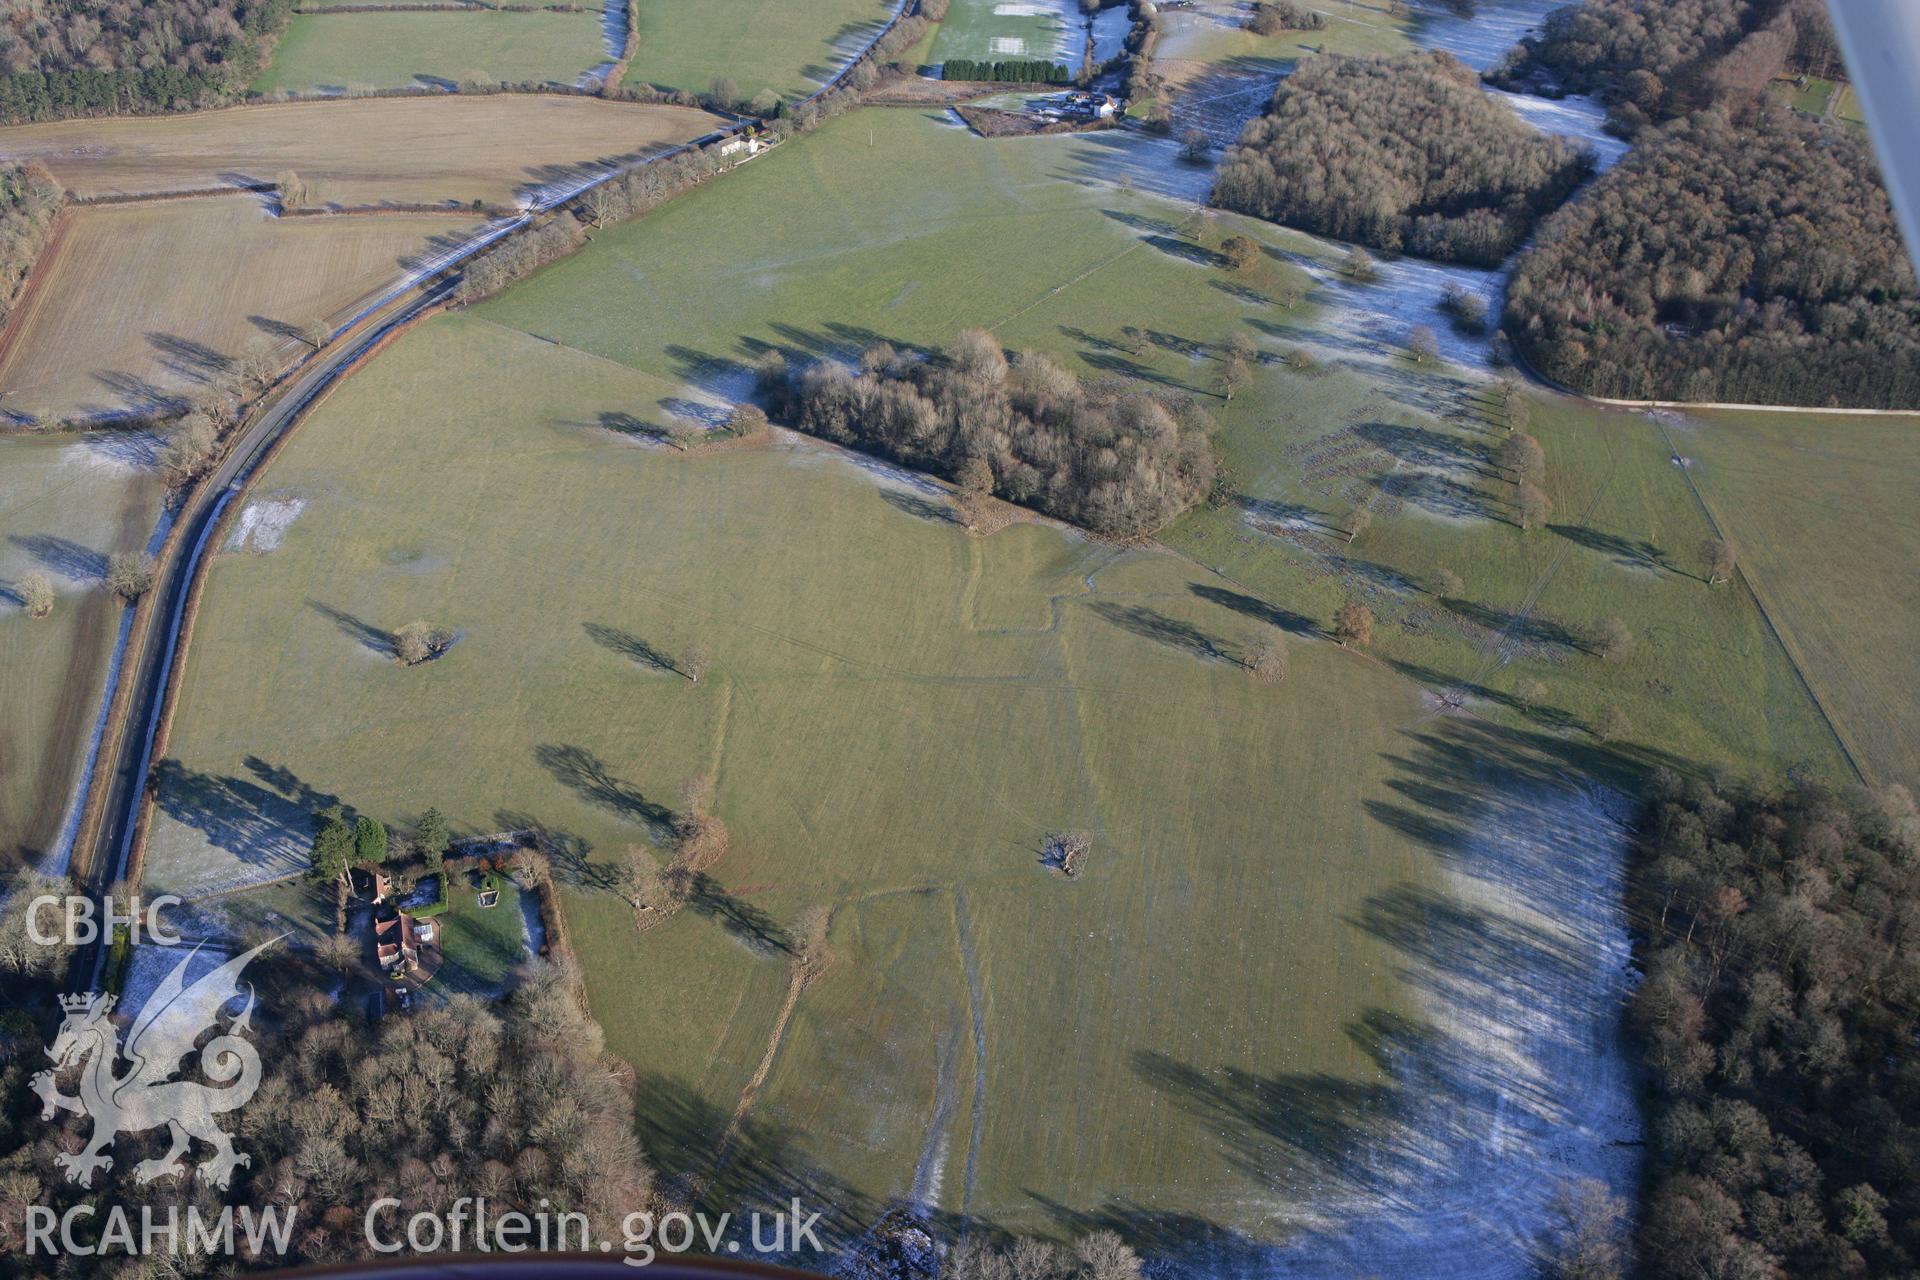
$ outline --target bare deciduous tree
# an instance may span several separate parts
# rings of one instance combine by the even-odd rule
[[[1248,650],[1245,664],[1252,678],[1259,684],[1275,684],[1284,679],[1288,672],[1288,654],[1283,635],[1278,628],[1268,627]]]
[[[1437,361],[1439,357],[1439,349],[1437,337],[1433,329],[1426,325],[1420,325],[1412,329],[1408,337],[1407,348],[1409,354],[1416,364],[1428,364]]]
[[[1374,621],[1374,616],[1369,608],[1356,602],[1349,602],[1342,605],[1335,615],[1334,637],[1343,646],[1358,648],[1368,647],[1371,643]]]
[[[1552,507],[1550,498],[1540,486],[1530,479],[1522,479],[1515,490],[1514,503],[1516,519],[1522,530],[1531,530],[1541,527],[1550,519]]]
[[[1730,581],[1737,566],[1738,554],[1736,545],[1728,539],[1718,537],[1707,540],[1702,554],[1707,564],[1709,585],[1718,585]]]
[[[404,665],[412,666],[440,656],[451,646],[454,638],[452,630],[432,625],[423,620],[415,620],[403,625],[394,632],[392,638],[392,650],[395,658]]]
[[[108,589],[130,605],[152,588],[157,567],[152,556],[144,552],[115,552],[109,559],[105,582]]]
[[[1616,661],[1623,658],[1630,652],[1634,642],[1634,636],[1623,620],[1616,616],[1608,616],[1594,625],[1588,636],[1588,647],[1597,655],[1608,661]]]
[[[697,684],[709,671],[711,664],[711,656],[705,645],[694,643],[685,649],[676,665],[680,672],[688,678],[690,682]]]
[[[43,571],[36,570],[25,575],[17,585],[16,590],[23,607],[29,618],[42,619],[52,614],[55,602],[55,590],[51,577]]]

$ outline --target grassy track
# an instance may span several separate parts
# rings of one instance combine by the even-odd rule
[[[142,548],[158,513],[162,491],[151,471],[141,466],[157,446],[140,437],[0,437],[0,867],[51,847],[92,726],[105,666],[120,622],[120,608],[98,585],[109,554]],[[52,617],[28,620],[10,589],[33,570],[49,573],[59,594]]]
[[[885,0],[787,0],[771,5],[752,0],[639,0],[638,48],[623,81],[628,84],[653,84],[663,88],[705,93],[717,77],[729,77],[748,99],[765,89],[794,98],[814,90],[845,62],[845,53],[880,29],[893,9]]]
[[[989,1084],[974,1203],[999,1215],[1032,1217],[1026,1186],[1086,1204],[1091,1189],[1141,1185],[1174,1168],[1191,1206],[1250,1195],[1198,1121],[1141,1122],[1157,1105],[1131,1059],[1148,1040],[1189,1047],[1198,1058],[1371,1079],[1373,1067],[1339,1030],[1366,1008],[1405,1008],[1383,949],[1348,922],[1368,893],[1431,873],[1415,842],[1369,817],[1365,801],[1388,802],[1394,727],[1419,715],[1415,693],[1384,669],[1324,645],[1301,645],[1289,685],[1255,690],[1232,661],[1254,629],[1219,579],[1162,552],[1117,552],[1035,525],[976,541],[925,510],[928,502],[810,446],[687,458],[601,430],[599,413],[650,394],[643,377],[465,316],[433,322],[340,390],[274,466],[271,491],[308,499],[278,552],[221,558],[213,571],[189,663],[148,886],[191,889],[298,841],[300,804],[323,792],[400,821],[435,803],[468,829],[541,824],[588,863],[569,905],[596,1007],[652,1090],[694,1092],[726,1112],[761,1059],[787,981],[779,941],[803,907],[834,905],[836,965],[802,999],[746,1137],[805,1120],[808,1158],[873,1195],[893,1187],[924,1139],[939,1045],[973,1040],[956,915],[962,894],[996,1067]],[[712,770],[735,839],[713,895],[643,938],[591,868],[650,832],[649,817],[686,776]],[[463,633],[446,659],[404,671],[367,648],[360,635],[419,613]],[[1044,832],[1071,824],[1097,832],[1097,852],[1081,880],[1062,882],[1037,861]],[[699,685],[635,662],[626,635],[671,652],[698,638],[714,649],[715,671]],[[955,1199],[971,1101],[946,1109]],[[960,1052],[950,1086],[970,1100],[972,1070]],[[1251,1015],[1266,1000],[1288,1008],[1286,1019]]]
[[[629,157],[699,136],[716,126],[715,118],[696,110],[565,96],[471,95],[274,104],[170,116],[60,121],[0,129],[0,154],[45,162],[61,183],[78,195],[133,194],[231,185],[236,179],[269,184],[290,169],[307,181],[311,203],[351,205],[383,202],[511,202],[533,186],[556,180],[589,161]]]
[[[1908,693],[1911,638],[1920,622],[1920,603],[1911,589],[1911,567],[1920,552],[1920,530],[1908,499],[1920,474],[1914,420],[1718,413],[1704,414],[1673,431],[1676,446],[1694,460],[1691,473],[1717,518],[1741,547],[1744,573],[1762,597],[1824,704],[1862,756],[1861,764],[1875,780],[1920,784],[1920,722]]]
[[[305,347],[296,335],[309,322],[331,316],[405,272],[407,264],[476,226],[472,216],[383,216],[299,219],[271,219],[252,198],[237,197],[84,209],[65,214],[73,221],[29,309],[11,319],[19,329],[0,366],[10,408],[51,417],[88,416],[148,407],[168,396],[194,397],[251,344],[267,344],[286,360]]]
[[[606,59],[599,12],[396,12],[296,15],[275,49],[271,62],[251,86],[259,93],[286,91],[303,93],[493,82],[574,83],[581,75]]]

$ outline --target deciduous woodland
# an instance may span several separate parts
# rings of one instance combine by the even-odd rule
[[[28,274],[46,242],[63,197],[60,187],[45,169],[35,165],[0,168],[0,325],[4,324],[19,296]]]
[[[793,379],[780,370],[768,392],[777,409],[802,430],[955,479],[965,488],[980,488],[1108,535],[1142,535],[1162,526],[1208,491],[1215,477],[1211,417],[1188,397],[1156,393],[1127,382],[1083,382],[1048,355],[1024,351],[1011,364],[992,335],[978,330],[962,333],[946,352],[924,359],[883,346],[868,352],[859,376],[832,362],[815,363]]]
[[[1651,1178],[1639,1231],[1644,1272],[1652,1278],[1793,1276],[1799,1280],[1912,1274],[1920,1251],[1920,921],[1920,834],[1910,794],[1896,787],[1877,798],[1841,798],[1813,788],[1775,794],[1739,784],[1683,781],[1662,770],[1653,783],[1634,890],[1646,975],[1631,1012],[1651,1071]]]
[[[1768,109],[1739,124],[1718,109],[1674,124],[1645,141],[1580,199],[1551,217],[1518,265],[1509,290],[1505,326],[1518,350],[1538,371],[1584,392],[1609,397],[1891,408],[1920,406],[1920,297],[1866,143]]]
[[[1830,76],[1838,65],[1838,51],[1821,0],[1585,0],[1550,13],[1539,36],[1526,36],[1489,78],[1504,85],[1541,79],[1572,92],[1600,94],[1613,104],[1615,120],[1630,131],[1727,96],[1749,97],[1790,65]]]
[[[1539,217],[1558,206],[1593,169],[1591,151],[1568,140],[1539,133],[1481,90],[1477,74],[1447,53],[1433,52],[1394,58],[1315,57],[1282,81],[1265,115],[1251,122],[1224,162],[1211,199],[1220,206],[1383,249],[1485,266],[1495,266],[1519,246]]]
[[[240,92],[258,71],[292,8],[291,0],[92,0],[17,0],[0,21],[0,120],[11,122],[71,116],[212,106]]]

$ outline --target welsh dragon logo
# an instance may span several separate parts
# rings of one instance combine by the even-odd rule
[[[231,1135],[215,1122],[217,1114],[242,1107],[260,1087],[261,1063],[257,1049],[246,1038],[253,1009],[252,986],[240,990],[239,973],[269,942],[233,958],[188,986],[183,978],[194,953],[189,953],[149,997],[132,1023],[124,1050],[110,1016],[116,997],[98,993],[60,997],[66,1017],[47,1054],[55,1065],[33,1077],[32,1086],[43,1102],[42,1119],[51,1119],[62,1109],[93,1119],[92,1135],[82,1152],[55,1156],[70,1181],[89,1188],[95,1171],[112,1168],[108,1150],[119,1135],[168,1126],[172,1145],[163,1156],[137,1163],[133,1173],[140,1184],[187,1171],[182,1159],[194,1138],[214,1148],[214,1156],[195,1167],[195,1175],[207,1185],[225,1190],[236,1168],[250,1165],[251,1158],[234,1150]],[[232,1001],[245,996],[246,1004],[221,1032],[198,1049],[201,1072],[217,1086],[173,1079],[201,1036]],[[60,1094],[55,1074],[79,1064],[79,1096]],[[116,1075],[116,1061],[123,1057],[129,1066]]]

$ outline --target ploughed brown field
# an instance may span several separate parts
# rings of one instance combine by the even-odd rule
[[[159,117],[68,120],[0,129],[0,160],[40,160],[76,196],[137,194],[272,182],[283,170],[297,172],[311,190],[310,203],[350,205],[386,202],[514,202],[535,187],[560,179],[597,161],[637,157],[699,137],[720,125],[718,118],[698,109],[607,101],[593,97],[514,95],[363,99],[262,105]]]

